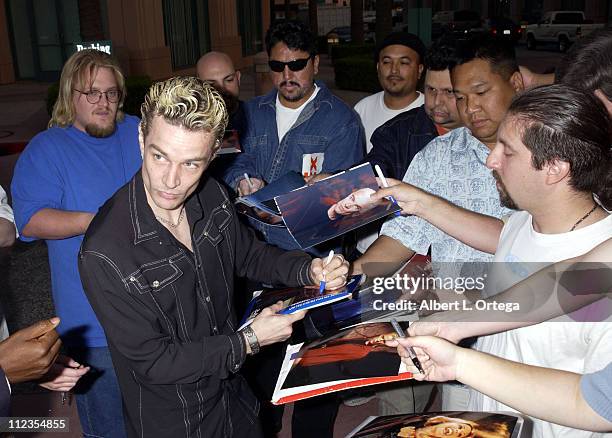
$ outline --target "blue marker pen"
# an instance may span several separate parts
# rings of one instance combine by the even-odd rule
[[[325,274],[323,274],[323,280],[320,281],[319,295],[323,294],[326,286]],[[334,255],[334,251],[332,249],[329,253],[329,254],[324,263],[324,268],[330,263]]]
[[[383,188],[385,188],[389,187],[388,183],[380,168],[378,164],[374,165],[377,175],[381,181]],[[399,207],[399,205],[395,199],[394,200],[393,196],[388,196],[389,200]],[[395,216],[401,216],[401,211],[402,210],[394,212]]]

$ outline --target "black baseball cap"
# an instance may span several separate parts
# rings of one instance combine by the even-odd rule
[[[379,59],[380,52],[385,48],[391,45],[403,45],[415,51],[419,56],[419,63],[423,65],[426,52],[426,48],[424,44],[417,35],[407,32],[394,32],[386,36],[379,45],[377,44],[374,55],[374,61],[377,63]]]

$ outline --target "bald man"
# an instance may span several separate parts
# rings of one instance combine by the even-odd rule
[[[202,56],[197,63],[197,74],[199,78],[209,83],[221,94],[225,101],[230,117],[230,126],[234,129],[240,129],[233,126],[234,119],[242,112],[240,107],[241,103],[239,99],[241,72],[235,69],[234,65],[230,57],[226,53],[212,51]]]
[[[203,55],[198,61],[196,68],[198,77],[207,82],[217,90],[223,98],[227,107],[229,116],[229,121],[224,138],[223,147],[227,147],[232,146],[234,142],[240,143],[241,138],[246,129],[246,120],[242,103],[239,99],[241,72],[235,68],[232,60],[226,53],[212,51]],[[208,171],[221,181],[226,168],[230,166],[237,154],[231,153],[232,154],[221,155],[211,163]]]

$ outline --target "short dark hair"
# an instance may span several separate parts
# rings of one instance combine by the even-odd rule
[[[439,71],[450,70],[457,62],[456,54],[457,50],[457,41],[455,37],[449,35],[445,35],[433,42],[426,54],[424,63],[427,70]]]
[[[407,32],[392,32],[385,37],[380,43],[375,46],[374,57],[375,64],[379,62],[380,53],[387,47],[391,45],[401,45],[409,48],[415,51],[419,56],[419,63],[423,65],[426,51],[426,48],[423,42],[417,35]]]
[[[507,80],[515,73],[519,71],[514,48],[509,42],[497,37],[495,37],[487,33],[476,34],[463,41],[458,44],[455,63],[451,69],[458,65],[462,65],[471,61],[480,59],[488,62],[492,71]]]
[[[595,193],[604,207],[612,209],[612,152],[610,146],[612,139],[612,128],[608,113],[601,101],[591,94],[565,84],[556,84],[534,88],[517,96],[506,113],[520,122],[521,140],[532,153],[532,163],[535,169],[541,169],[544,164],[557,160],[568,162],[570,166],[570,184],[576,191]]]
[[[594,31],[577,41],[563,59],[555,74],[555,81],[577,86],[591,93],[600,88],[610,101],[612,101],[612,28],[605,28]]]
[[[290,50],[298,50],[308,52],[312,58],[317,54],[316,40],[314,36],[307,25],[297,20],[284,20],[273,23],[267,31],[265,38],[266,49],[269,56],[273,47],[277,44],[283,42]]]

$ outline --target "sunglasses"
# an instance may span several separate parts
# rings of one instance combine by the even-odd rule
[[[286,66],[293,72],[297,72],[303,70],[306,66],[311,57],[307,57],[309,58],[297,59],[292,61],[286,62],[271,60],[268,63],[271,70],[278,73],[283,72]]]

